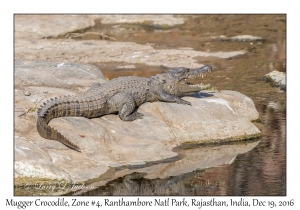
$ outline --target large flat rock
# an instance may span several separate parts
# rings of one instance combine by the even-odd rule
[[[149,45],[143,45],[131,42],[114,42],[103,40],[87,40],[55,39],[47,40],[46,39],[33,41],[29,40],[15,40],[15,59],[22,60],[41,60],[45,61],[50,59],[51,61],[60,62],[92,63],[111,62],[124,62],[130,64],[143,63],[147,65],[154,66],[178,67],[182,66],[191,68],[195,68],[199,67],[196,57],[212,57],[224,59],[225,58],[232,58],[236,56],[244,55],[246,51],[238,50],[240,51],[218,52],[208,52],[198,51],[191,49],[156,49]]]
[[[144,113],[144,118],[130,122],[123,122],[117,115],[113,114],[91,119],[76,117],[65,117],[53,119],[50,124],[82,149],[81,153],[71,150],[59,142],[41,138],[36,130],[37,115],[36,110],[37,102],[41,102],[52,97],[68,94],[72,95],[86,90],[94,82],[105,83],[105,79],[95,66],[71,63],[66,64],[58,63],[17,61],[15,65],[15,78],[16,82],[15,101],[15,185],[21,185],[31,180],[61,180],[80,183],[97,179],[111,168],[120,168],[125,167],[120,174],[133,173],[126,168],[147,168],[148,164],[173,163],[178,157],[178,153],[173,150],[179,146],[206,143],[243,140],[255,138],[260,136],[260,131],[251,122],[259,117],[252,100],[239,92],[226,90],[220,91],[208,91],[199,93],[192,96],[185,96],[184,99],[191,102],[193,106],[162,102],[146,103],[139,107],[139,112]],[[157,177],[161,173],[158,169],[153,168],[151,177]],[[172,169],[168,171],[168,176],[176,175],[178,171]],[[67,85],[70,80],[79,85]],[[29,91],[30,95],[23,93]]]
[[[72,63],[68,62],[62,62],[58,63],[54,62],[34,61],[25,61],[15,60],[15,85],[16,87],[20,86],[25,87],[35,86],[44,87],[65,88],[67,89],[79,87],[89,87],[92,83],[97,82],[102,83],[106,81],[102,73],[98,68],[93,65]],[[76,74],[73,73],[76,72]]]
[[[91,27],[95,25],[95,19],[99,18],[99,15],[23,15],[19,14],[14,16],[15,20],[15,39],[31,39],[54,38],[67,33]]]

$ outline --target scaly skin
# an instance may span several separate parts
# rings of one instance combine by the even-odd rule
[[[112,113],[117,113],[122,120],[127,121],[132,121],[136,119],[141,119],[143,115],[137,112],[134,112],[135,108],[146,102],[162,101],[167,102],[173,102],[186,105],[191,105],[191,103],[180,98],[181,95],[186,94],[195,93],[210,87],[210,85],[199,84],[195,85],[191,84],[189,80],[204,75],[212,70],[212,66],[206,65],[197,69],[181,68],[175,69],[163,74],[159,74],[150,78],[146,78],[131,76],[115,78],[108,82],[103,84],[97,83],[93,84],[91,88],[79,95],[52,99],[39,108],[38,112],[37,129],[40,135],[47,139],[56,140],[75,150],[80,151],[79,147],[71,142],[59,132],[48,125],[49,121],[54,118],[68,116],[75,116],[80,117],[93,118]]]

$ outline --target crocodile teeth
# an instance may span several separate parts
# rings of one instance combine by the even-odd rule
[[[191,85],[191,86],[195,87],[199,87],[204,86],[202,83],[201,84]]]
[[[192,84],[189,86],[196,87],[204,87],[204,88],[206,87],[210,87],[210,84],[206,84],[200,83],[202,84],[198,84],[194,85]]]

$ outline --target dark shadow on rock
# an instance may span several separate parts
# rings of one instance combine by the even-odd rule
[[[200,92],[192,94],[186,94],[182,96],[188,96],[198,98],[203,98],[215,96],[212,94],[215,93],[214,91],[212,92]]]

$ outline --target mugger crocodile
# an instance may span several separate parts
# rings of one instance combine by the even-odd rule
[[[38,110],[37,129],[40,135],[44,138],[52,140],[56,140],[75,150],[80,151],[80,148],[69,140],[59,132],[47,124],[51,119],[66,116],[75,116],[80,117],[93,118],[112,113],[117,113],[122,120],[127,121],[132,121],[136,119],[141,119],[143,115],[134,109],[146,102],[162,101],[166,102],[170,102],[187,105],[191,105],[191,103],[180,98],[184,94],[188,94],[195,93],[210,87],[210,85],[198,84],[192,84],[191,79],[204,76],[207,72],[211,72],[212,66],[206,65],[202,67],[193,69],[183,67],[174,69],[168,72],[147,78],[132,76],[119,77],[102,84],[98,83],[94,83],[88,90],[83,93],[73,96],[51,99],[44,103]]]

